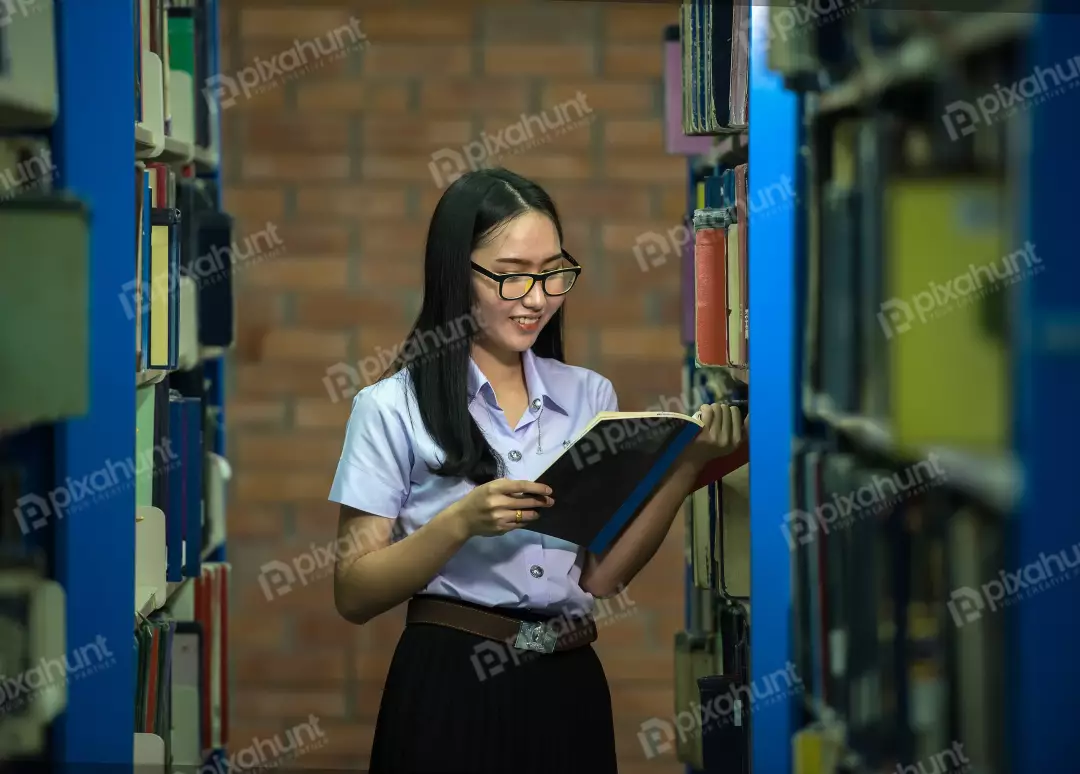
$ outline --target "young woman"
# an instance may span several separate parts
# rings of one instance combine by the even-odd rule
[[[596,373],[563,363],[562,306],[583,270],[565,249],[557,209],[540,186],[502,169],[468,173],[449,187],[434,211],[427,239],[423,306],[394,373],[356,395],[330,499],[341,504],[339,537],[361,547],[337,558],[334,587],[337,610],[359,625],[408,600],[407,624],[396,649],[383,692],[370,763],[370,772],[586,772],[604,774],[617,771],[610,695],[604,672],[591,646],[596,626],[579,615],[591,611],[593,598],[616,595],[656,553],[703,464],[742,442],[742,421],[737,407],[702,407],[706,428],[657,492],[604,555],[598,557],[577,546],[521,529],[560,496],[532,481],[597,412],[618,410],[612,383]],[[541,653],[524,649],[539,623],[577,621]]]

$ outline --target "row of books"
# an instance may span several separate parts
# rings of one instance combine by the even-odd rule
[[[871,418],[890,428],[895,444],[906,449],[946,447],[987,454],[1003,453],[1010,446],[1009,327],[1014,284],[1032,280],[1043,268],[1037,245],[1013,241],[1015,210],[1009,201],[1002,163],[981,159],[974,144],[935,139],[934,122],[881,111],[862,119],[838,121],[822,141],[809,198],[809,217],[816,235],[810,245],[804,392],[819,409]],[[934,376],[934,401],[925,401],[927,375]]]
[[[0,115],[0,125],[7,129],[46,129],[56,121],[59,108],[57,82],[55,0],[22,1],[0,3]]]
[[[665,144],[668,152],[696,158],[692,214],[683,222],[689,237],[682,242],[682,283],[683,405],[747,400],[744,382],[732,378],[731,369],[745,372],[749,364],[748,325],[746,165],[719,165],[714,136],[747,129],[747,67],[746,6],[685,0],[679,26],[665,30]],[[687,628],[675,638],[675,705],[678,733],[661,734],[651,742],[671,741],[678,759],[692,771],[748,773],[750,769],[749,623],[749,500],[748,443],[702,481],[684,507],[690,602]]]
[[[688,136],[717,134],[744,131],[748,124],[749,4],[735,1],[717,2],[710,0],[682,0],[680,20],[680,36],[682,60],[683,133]]]
[[[1003,748],[1003,615],[993,613],[990,600],[975,600],[987,580],[996,576],[1003,560],[1001,523],[989,513],[947,492],[942,474],[930,460],[905,467],[869,463],[855,455],[836,452],[824,443],[806,441],[795,456],[794,481],[796,508],[784,527],[793,552],[795,643],[797,669],[803,677],[807,712],[813,731],[840,724],[847,730],[842,742],[874,771],[930,759],[959,740],[973,771],[1005,771]]]
[[[165,771],[200,770],[227,746],[229,739],[229,691],[228,600],[231,566],[224,563],[204,564],[198,575],[173,594],[167,608],[140,619],[135,628],[133,648],[136,673],[135,715],[136,765],[165,762]],[[145,760],[139,761],[140,746],[149,752]]]
[[[190,176],[181,176],[166,164],[136,162],[136,261],[134,281],[122,298],[126,312],[136,320],[136,370],[189,370],[197,365],[205,348],[225,349],[233,344],[235,332],[233,273],[232,218],[216,209],[209,184]]]
[[[188,145],[203,148],[217,148],[216,128],[211,101],[203,89],[212,74],[210,22],[206,0],[139,0],[136,4],[134,85],[136,125],[150,132],[151,143],[160,153],[167,137]]]
[[[81,202],[56,188],[56,169],[49,141],[26,133],[0,137],[0,262],[0,330],[20,333],[0,338],[0,426],[0,435],[39,423],[83,415],[89,406],[89,358],[87,324],[89,313],[89,209]],[[0,118],[5,109],[0,102]]]

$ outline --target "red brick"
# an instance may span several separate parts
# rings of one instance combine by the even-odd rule
[[[665,186],[661,189],[659,217],[679,223],[687,214],[688,210],[687,193],[685,187],[678,187],[673,186]]]
[[[613,707],[617,708],[616,714],[621,718],[640,722],[652,717],[671,718],[674,714],[674,693],[673,680],[667,676],[660,677],[651,683],[646,681],[634,682],[620,682],[611,686],[612,701]]]
[[[335,610],[332,598],[328,598],[326,605],[302,615],[297,615],[293,623],[296,646],[300,649],[315,647],[340,647],[355,648],[363,641],[362,628],[343,619]]]
[[[304,39],[323,37],[335,29],[349,25],[352,14],[346,9],[306,8],[256,9],[246,9],[240,12],[240,28],[242,36],[254,38],[258,37],[290,40],[294,38]]]
[[[274,180],[284,182],[307,182],[319,180],[338,180],[350,178],[352,164],[348,155],[336,155],[318,154],[302,155],[276,153],[272,155],[244,155],[242,159],[241,177],[246,180]]]
[[[275,433],[245,434],[239,437],[233,447],[238,465],[245,469],[256,467],[261,471],[270,468],[333,471],[341,454],[343,441],[343,432],[314,432],[301,435],[293,432]]]
[[[428,6],[421,12],[409,12],[399,9],[364,10],[361,19],[361,27],[374,44],[381,45],[385,42],[410,41],[446,41],[461,43],[469,41],[474,35],[474,14],[471,9],[450,6],[434,7]]]
[[[429,154],[446,147],[460,150],[461,146],[475,138],[470,120],[441,120],[419,119],[413,115],[406,119],[371,116],[363,123],[364,147],[367,152],[410,153],[414,152]]]
[[[600,347],[605,357],[612,358],[641,359],[649,360],[679,352],[681,348],[678,326],[668,326],[666,327],[648,327],[605,329],[601,331]]]
[[[318,472],[275,471],[263,472],[239,471],[234,478],[234,491],[238,499],[253,502],[298,502],[306,500],[325,500],[328,495],[333,476],[333,470]]]
[[[385,360],[389,359],[391,353],[397,352],[410,328],[408,324],[403,323],[395,326],[377,325],[367,325],[361,328],[358,334],[357,345],[357,350],[362,358],[373,357]]]
[[[501,161],[503,166],[519,174],[536,180],[541,183],[548,180],[587,180],[595,175],[596,168],[588,153],[567,153],[559,154],[549,153],[545,147],[535,151],[504,157]]]
[[[283,540],[285,533],[285,524],[284,515],[280,506],[275,504],[264,504],[230,503],[227,515],[228,536],[230,540]],[[238,434],[241,441],[246,437],[242,434]]]
[[[299,82],[297,101],[299,110],[306,115],[315,112],[331,113],[335,112],[376,111],[380,113],[401,113],[408,109],[408,90],[405,85],[393,83],[371,83],[355,78],[339,78],[341,79],[313,81],[309,79]]]
[[[348,337],[345,333],[294,329],[275,329],[267,334],[264,344],[264,355],[268,360],[311,361],[318,363],[344,359],[347,355],[348,345]]]
[[[665,410],[678,410],[681,393],[681,375],[676,363],[678,358],[669,356],[652,360],[641,360],[627,361],[618,356],[612,356],[610,360],[605,350],[597,370],[611,381],[619,398],[621,408],[628,409],[623,396],[631,390],[639,390],[653,396],[646,406],[658,404],[673,407]],[[658,601],[648,596],[648,590],[658,588],[657,581],[644,583],[635,578],[629,596],[639,602],[653,602]],[[638,578],[650,573],[650,568],[658,567],[659,563],[649,563]],[[637,599],[644,594],[645,600]]]
[[[345,698],[340,690],[314,691],[291,691],[287,692],[266,690],[240,692],[233,699],[236,714],[243,718],[293,716],[304,717],[310,713],[319,718],[344,718],[346,713]]]
[[[613,121],[607,122],[604,128],[604,144],[606,148],[643,148],[653,150],[664,148],[663,126],[655,120],[630,120],[628,121]],[[685,210],[685,192],[683,209]]]
[[[469,79],[450,79],[425,77],[420,84],[420,103],[424,112],[443,113],[465,116],[476,110],[507,112],[525,111],[528,107],[529,89],[527,81],[480,76]],[[446,73],[437,73],[441,76]]]
[[[246,112],[241,140],[245,149],[255,154],[297,153],[326,154],[344,154],[348,152],[350,137],[346,118],[304,113],[285,116],[278,111],[259,110]]]
[[[615,41],[631,41],[654,42],[662,41],[665,27],[679,22],[678,6],[668,3],[606,3],[602,5],[604,14],[603,27],[607,39]]]
[[[230,643],[235,647],[258,647],[269,650],[283,647],[287,639],[287,621],[281,616],[266,616],[264,610],[254,611],[242,611],[230,609],[230,636],[236,638]]]
[[[553,199],[561,215],[573,215],[577,217],[622,218],[647,218],[651,209],[651,199],[648,186],[614,185],[607,183],[574,183],[570,184],[560,183],[547,185],[546,189]]]
[[[657,105],[658,86],[650,81],[611,82],[607,81],[583,81],[579,79],[573,81],[551,80],[542,92],[542,104],[547,105],[561,104],[569,100],[577,98],[579,93],[585,95],[585,104],[594,111],[601,112],[609,117],[630,116],[641,117],[645,116],[659,118],[661,114]],[[685,178],[685,159],[678,157],[678,161],[682,164],[683,174]]]
[[[472,64],[472,53],[467,47],[434,45],[380,45],[374,45],[365,53],[363,67],[365,75],[378,76],[400,76],[404,75],[427,76],[432,73],[443,75],[465,75],[471,72]]]
[[[324,329],[350,329],[369,321],[398,323],[406,320],[403,303],[389,295],[373,290],[362,294],[343,291],[334,293],[308,293],[296,300],[295,318],[298,325]]]
[[[491,43],[484,49],[484,71],[491,75],[511,75],[576,76],[591,75],[595,73],[594,51],[592,45],[582,44],[513,44]]]
[[[426,185],[435,185],[434,174],[430,166],[431,160],[430,156],[421,154],[399,154],[389,155],[385,153],[366,155],[359,163],[363,177],[368,180],[421,182]]]
[[[367,759],[374,737],[374,722],[359,723],[352,719],[346,721],[320,721],[319,730],[323,732],[323,737],[297,757],[295,763],[290,761],[289,768],[318,769],[324,771],[356,771],[360,761]],[[291,723],[296,724],[308,722],[302,714],[295,714]]]
[[[349,252],[351,236],[349,224],[345,223],[314,223],[307,219],[302,222],[292,221],[281,226],[277,233],[283,245],[289,254],[304,257],[322,255],[342,255]]]
[[[280,190],[262,188],[228,187],[224,193],[224,207],[236,219],[256,221],[261,220],[279,221],[284,218],[285,206],[284,192]]]
[[[247,323],[265,326],[280,323],[283,318],[283,299],[280,294],[264,291],[252,292],[242,288],[236,295],[237,315]]]
[[[361,186],[322,186],[297,189],[297,211],[299,216],[343,217],[360,219],[379,218],[390,216],[398,217],[406,211],[408,199],[408,188],[400,185],[375,185],[369,184]]]
[[[503,3],[490,3],[483,8],[483,26],[485,37],[488,41],[531,43],[562,43],[574,41],[593,41],[595,8],[583,7],[541,5],[508,7]]]
[[[422,286],[423,270],[423,248],[415,249],[397,249],[381,251],[366,250],[360,265],[360,280],[363,287],[380,288],[384,293],[396,288],[410,288],[419,290]]]
[[[340,429],[343,433],[349,415],[350,403],[346,400],[332,401],[329,395],[321,398],[301,399],[296,401],[295,412],[295,423],[298,428],[325,429]],[[332,474],[331,467],[326,468]]]
[[[586,303],[576,303],[570,301],[566,313],[567,325],[572,326],[586,325],[592,327],[596,326],[641,325],[646,324],[646,298],[619,295],[608,297],[590,294]],[[579,289],[575,287],[574,293]]]
[[[606,159],[605,169],[611,179],[640,182],[663,183],[685,182],[686,174],[686,163],[683,157],[659,155],[651,158],[635,154],[612,154]]]
[[[285,653],[274,651],[244,649],[236,654],[234,674],[237,685],[265,690],[278,687],[285,688],[313,690],[342,688],[351,667],[344,651],[332,649],[315,651],[308,649],[294,653]]]
[[[653,42],[626,45],[614,44],[606,47],[603,63],[603,73],[614,78],[636,77],[661,78],[664,70],[664,46],[658,35]]]
[[[286,405],[283,401],[275,400],[237,400],[229,403],[227,409],[227,417],[231,426],[279,426],[284,422]]]
[[[488,135],[487,142],[497,147],[501,143],[507,144],[513,153],[553,153],[579,151],[590,147],[596,115],[582,114],[573,107],[547,106],[540,112],[507,116],[500,115],[490,116],[484,120],[482,130]],[[482,135],[470,138],[484,143]]]
[[[257,264],[244,274],[246,281],[249,285],[267,288],[299,290],[340,290],[348,284],[348,261],[343,258],[317,259],[284,258]]]

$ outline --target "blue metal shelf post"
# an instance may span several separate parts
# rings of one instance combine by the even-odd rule
[[[134,101],[133,6],[131,0],[57,0],[57,45],[60,116],[52,134],[60,185],[89,204],[91,215],[90,262],[90,410],[85,417],[57,425],[56,482],[80,481],[94,473],[134,459],[135,445],[134,320],[128,320],[118,295],[135,274]],[[135,684],[132,646],[135,561],[134,492],[131,488],[89,501],[77,513],[56,520],[56,576],[67,592],[67,651],[103,641],[112,657],[109,667],[69,681],[67,712],[59,719],[52,755],[61,764],[131,766],[133,754]]]
[[[1028,236],[1045,266],[1043,274],[1017,284],[1019,325],[1016,334],[1016,411],[1017,447],[1025,467],[1025,491],[1013,529],[1014,555],[1005,571],[1014,573],[1032,565],[1072,577],[1017,602],[1011,609],[1009,672],[1012,683],[1008,702],[1012,773],[1074,771],[1080,758],[1080,738],[1075,729],[1075,720],[1080,714],[1080,666],[1076,658],[1080,581],[1077,569],[1054,569],[1054,554],[1074,557],[1080,546],[1080,507],[1077,503],[1075,441],[1080,435],[1080,408],[1076,406],[1080,388],[1080,261],[1077,257],[1074,198],[1063,194],[1069,180],[1080,179],[1080,154],[1076,149],[1076,129],[1080,124],[1080,96],[1068,91],[1031,106],[1030,165],[1027,195],[1018,198],[1027,203]],[[1080,18],[1071,4],[1051,0],[1037,21],[1032,40],[1032,59],[1024,72],[1067,71],[1080,37]]]
[[[767,227],[755,228],[751,217],[749,233],[750,277],[750,307],[754,310],[755,326],[751,402],[755,407],[751,459],[751,585],[753,598],[750,676],[752,686],[762,685],[763,678],[786,669],[790,661],[790,554],[781,530],[783,516],[791,510],[789,477],[797,388],[795,364],[795,202],[769,213]],[[767,68],[768,5],[756,5],[752,7],[752,31],[750,87],[751,112],[748,199],[752,203],[778,182],[795,179],[795,162],[798,155],[796,97],[784,88],[783,80]],[[791,772],[792,705],[797,696],[788,696],[752,709],[752,762],[754,771],[781,774]]]

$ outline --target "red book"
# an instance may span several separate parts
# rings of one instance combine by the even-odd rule
[[[726,366],[728,362],[727,325],[728,320],[726,274],[726,234],[723,228],[699,226],[699,222],[708,222],[708,216],[700,217],[701,213],[712,212],[699,210],[695,214],[695,250],[694,255],[695,277],[695,327],[696,359],[699,364],[709,366]]]

